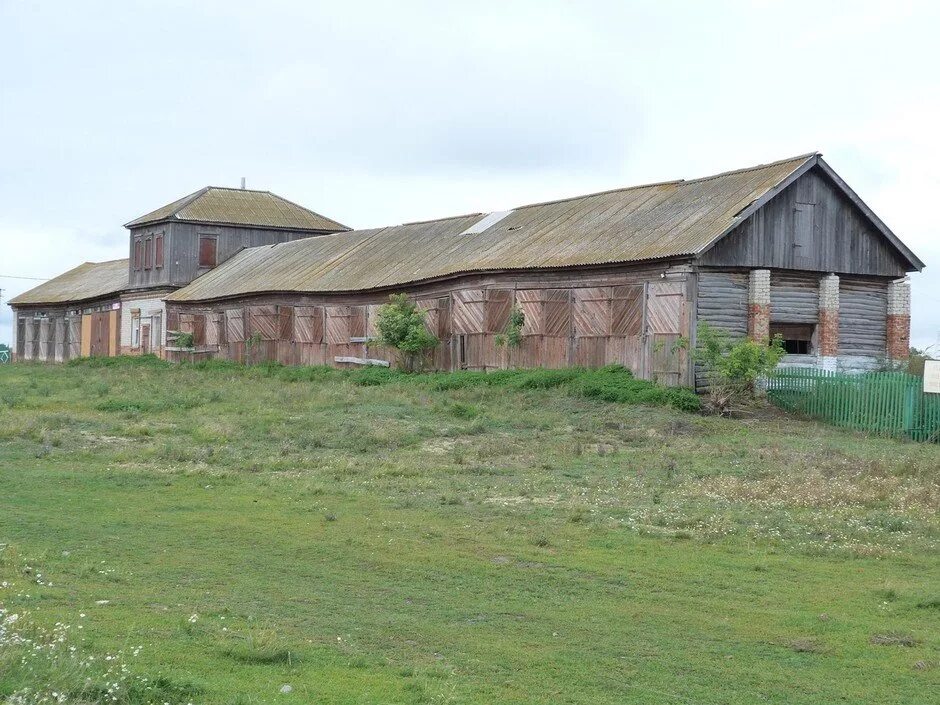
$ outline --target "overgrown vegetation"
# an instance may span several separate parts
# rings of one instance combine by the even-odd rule
[[[498,347],[508,347],[514,349],[520,347],[522,340],[522,332],[525,322],[525,316],[523,310],[518,306],[513,306],[509,316],[505,332],[494,336],[494,344]]]
[[[697,345],[694,355],[695,362],[702,367],[707,387],[706,396],[706,407],[711,411],[720,415],[730,415],[734,410],[754,400],[758,381],[773,372],[785,354],[781,336],[776,336],[768,343],[756,342],[750,339],[733,340],[719,330],[701,322],[697,329]]]
[[[70,624],[63,653],[72,645],[90,670],[70,671],[70,658],[48,668],[22,644],[0,653],[0,702],[27,688],[67,694],[67,702],[110,702],[101,674],[115,664],[122,694],[145,677],[156,688],[117,702],[223,705],[253,702],[511,703],[586,702],[603,704],[672,702],[811,705],[842,702],[894,705],[923,702],[940,675],[940,564],[940,447],[874,439],[766,410],[743,421],[679,412],[669,404],[611,403],[585,389],[636,388],[620,369],[413,375],[380,368],[345,370],[209,362],[177,365],[146,357],[85,359],[62,366],[24,364],[0,368],[0,604],[30,631]]]
[[[419,308],[416,303],[408,299],[406,294],[390,295],[390,302],[379,308],[376,325],[380,344],[394,349],[398,352],[401,368],[411,372],[420,371],[425,368],[431,351],[439,345],[439,341],[427,328],[425,324],[426,312]]]

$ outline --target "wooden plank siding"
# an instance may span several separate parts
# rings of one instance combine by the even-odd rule
[[[690,333],[692,304],[690,274],[681,274],[677,280],[662,281],[663,267],[653,265],[619,272],[563,279],[557,274],[494,277],[478,286],[431,290],[414,298],[425,314],[426,327],[442,342],[428,361],[434,370],[461,369],[486,370],[510,368],[625,365],[641,378],[655,377],[668,384],[685,383],[690,377],[687,351],[674,349],[674,342]],[[246,359],[236,342],[257,333],[263,344],[257,345],[250,361],[277,360],[286,364],[339,364],[337,358],[376,359],[397,363],[394,351],[386,350],[370,340],[376,336],[376,319],[383,299],[368,301],[352,294],[345,302],[340,296],[318,297],[283,294],[201,306],[170,303],[169,310],[177,312],[182,322],[194,315],[225,321],[226,339],[217,341],[211,354],[232,359]],[[525,317],[520,348],[497,347],[495,337],[506,332],[512,307],[519,306]],[[572,286],[583,281],[592,286]],[[210,348],[211,335],[203,341]],[[242,331],[241,320],[249,321]]]
[[[697,258],[701,265],[733,268],[745,267],[901,277],[909,268],[897,251],[858,208],[837,187],[817,166],[806,173],[746,219],[731,233]]]
[[[129,240],[129,287],[134,288],[169,286],[183,286],[213,268],[200,266],[200,255],[213,261],[217,267],[244,248],[278,244],[328,233],[313,231],[290,230],[256,227],[218,225],[188,222],[162,222],[131,229]],[[143,253],[147,243],[151,243],[155,254],[148,263]],[[136,243],[140,243],[140,266],[135,268],[135,253]],[[200,253],[200,246],[206,248],[215,247],[214,254],[207,251]]]

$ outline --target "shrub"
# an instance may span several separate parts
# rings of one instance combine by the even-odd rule
[[[729,416],[733,407],[754,398],[758,380],[765,377],[775,369],[785,353],[780,336],[775,336],[767,345],[748,339],[732,341],[723,333],[701,322],[697,330],[697,345],[694,355],[695,360],[703,366],[708,389],[708,406],[713,412]]]
[[[501,347],[506,346],[512,348],[517,348],[521,345],[522,339],[522,331],[525,321],[525,317],[524,313],[520,307],[514,306],[511,310],[505,333],[499,334],[494,338],[494,342],[497,347]]]
[[[379,340],[382,345],[395,349],[398,353],[401,366],[408,371],[421,371],[427,362],[428,354],[439,345],[439,340],[426,329],[425,322],[425,312],[403,294],[390,295],[390,302],[379,308],[376,326],[379,333]]]

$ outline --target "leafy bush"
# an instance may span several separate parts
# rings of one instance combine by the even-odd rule
[[[521,345],[522,339],[522,331],[525,321],[525,316],[523,311],[519,306],[514,306],[511,310],[505,333],[496,335],[493,341],[497,347],[507,346],[511,348],[517,348]]]
[[[424,368],[429,353],[439,345],[439,340],[426,329],[425,322],[425,313],[403,293],[390,296],[390,302],[379,308],[376,325],[381,344],[394,349],[398,352],[401,366],[408,371],[419,371]]]
[[[781,336],[776,336],[766,344],[747,339],[732,342],[723,332],[712,328],[704,323],[700,323],[697,330],[697,345],[694,355],[696,361],[703,366],[708,387],[708,407],[713,411],[722,415],[730,415],[733,407],[754,398],[758,380],[773,372],[785,354]]]

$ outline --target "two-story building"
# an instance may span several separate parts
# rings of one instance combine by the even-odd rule
[[[14,348],[18,360],[62,361],[79,356],[153,353],[163,356],[166,345],[165,296],[219,265],[244,248],[282,243],[347,230],[343,225],[268,191],[207,187],[128,222],[128,259],[81,265],[10,300],[16,319]]]

